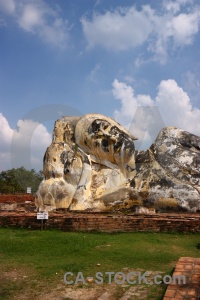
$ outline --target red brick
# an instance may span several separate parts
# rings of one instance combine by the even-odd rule
[[[165,296],[174,298],[175,294],[176,294],[176,290],[173,289],[172,291],[168,286],[166,293],[165,292]]]
[[[184,274],[183,269],[180,271],[176,271],[176,268],[173,274],[173,276],[182,275]]]
[[[185,295],[187,295],[187,288],[181,290],[179,289],[177,289],[176,293],[176,297],[187,296]],[[176,299],[178,298],[174,298]]]
[[[196,290],[195,289],[191,289],[188,291],[188,295],[191,296],[196,296]]]
[[[192,270],[193,269],[193,265],[191,264],[186,264],[185,266],[184,264],[184,269],[187,270]]]

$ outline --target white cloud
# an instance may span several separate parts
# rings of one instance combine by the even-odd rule
[[[29,162],[32,164],[33,168],[42,169],[42,163],[43,157],[47,147],[51,144],[51,136],[44,125],[38,123],[31,120],[19,120],[17,124],[18,128],[15,132],[13,136],[12,145],[12,151],[17,159],[17,164],[24,165],[27,159],[27,168]],[[30,152],[30,157],[27,157],[28,149]],[[28,162],[29,158],[31,160]]]
[[[155,102],[161,112],[165,124],[168,125],[179,127],[185,130],[195,134],[200,135],[200,109],[193,108],[191,101],[189,97],[185,91],[180,87],[178,85],[175,80],[162,80],[159,86],[158,93]]]
[[[163,2],[163,4],[164,8],[168,11],[173,11],[171,12],[176,13],[180,11],[181,7],[185,5],[190,4],[190,5],[193,4],[194,1],[192,0],[183,0],[169,1],[167,0]]]
[[[69,40],[69,34],[68,23],[67,21],[60,18],[56,18],[52,24],[51,26],[47,25],[43,26],[43,27],[40,33],[41,38],[45,41],[56,46],[58,46],[62,49],[65,49]]]
[[[15,11],[15,4],[14,0],[0,0],[0,11],[2,11],[8,14],[13,14]]]
[[[148,50],[154,53],[154,60],[158,61],[162,64],[165,64],[168,58],[169,53],[171,54],[178,48],[186,46],[192,44],[195,36],[199,30],[200,18],[200,14],[199,10],[195,11],[195,9],[190,13],[181,13],[178,15],[166,14],[162,16],[155,16],[154,20],[155,22],[154,36],[153,41],[149,42]]]
[[[120,122],[127,127],[128,126],[129,126],[132,119],[134,115],[138,105],[143,106],[154,105],[154,103],[150,96],[146,95],[136,95],[134,94],[134,90],[131,86],[126,84],[127,83],[119,82],[116,78],[113,83],[113,94],[115,98],[116,99],[121,101],[121,107],[120,111],[115,109],[114,113],[114,117]]]
[[[40,7],[33,4],[28,4],[23,6],[21,17],[20,15],[19,20],[19,24],[24,30],[34,32],[35,28],[38,26],[43,26],[44,20],[43,21],[44,15],[44,9],[41,10]]]
[[[124,77],[124,80],[129,83],[134,83],[135,81],[134,77],[133,77],[129,75],[128,75]]]
[[[140,66],[144,64],[146,62],[143,58],[139,57],[138,56],[135,60],[134,65],[136,68],[140,68]]]
[[[95,46],[100,46],[109,50],[116,51],[129,50],[144,45],[146,50],[153,54],[153,59],[163,64],[167,61],[169,51],[175,51],[177,47],[182,47],[193,43],[194,36],[198,33],[200,21],[200,15],[199,6],[192,5],[192,1],[186,0],[177,0],[177,1],[164,2],[164,11],[157,8],[157,10],[152,9],[149,5],[145,5],[138,11],[134,6],[127,8],[118,8],[113,11],[108,11],[103,14],[94,14],[91,20],[90,20],[85,17],[81,19],[82,26],[84,35],[87,41],[89,49]],[[185,5],[189,9],[186,12],[180,9]],[[136,60],[137,66],[140,66],[141,62],[140,60]]]
[[[89,74],[88,78],[90,78],[88,79],[94,82],[98,81],[97,80],[97,76],[98,72],[101,68],[101,64],[97,63],[90,73]]]
[[[0,113],[0,134],[1,148],[1,152],[5,150],[6,151],[8,151],[12,136],[13,132],[13,131],[10,127],[8,122],[5,117],[4,117],[2,113]]]
[[[51,137],[46,128],[43,124],[38,124],[40,123],[30,120],[19,120],[17,124],[17,130],[15,130],[15,137],[16,141],[19,141],[22,147],[26,144],[30,137],[31,139],[31,143],[34,147],[34,151],[39,150],[45,146],[49,145],[51,141]]]
[[[27,146],[29,147],[30,155],[30,159],[32,163],[32,167],[36,169],[42,169],[42,161],[46,148],[50,145],[51,141],[51,136],[44,125],[38,123],[31,120],[19,120],[17,124],[18,128],[13,130],[9,125],[9,124],[5,117],[0,113],[0,139],[1,143],[0,152],[0,162],[1,170],[10,168],[15,167],[19,163],[18,167],[23,166],[23,159],[24,151],[27,152]],[[11,154],[12,152],[19,161],[16,161],[14,166],[12,161],[11,163]],[[24,167],[28,167],[25,164]]]
[[[54,10],[48,5],[43,1],[34,1],[30,0],[28,5],[26,1],[22,4],[19,10],[18,15],[18,22],[21,28],[25,30],[33,33],[39,36],[43,41],[58,47],[62,48],[66,48],[69,38],[69,29],[67,20],[61,18],[58,11]]]
[[[10,148],[13,131],[10,127],[8,122],[1,112],[0,115],[0,171],[3,170],[9,169],[11,168],[10,159]]]
[[[174,17],[171,21],[171,35],[173,36],[175,43],[182,45],[187,45],[192,43],[194,36],[198,31],[199,24],[200,20],[200,16],[199,12],[193,12],[195,13],[187,14],[181,14],[179,15]]]
[[[195,101],[193,102],[199,103],[200,95],[200,80],[198,74],[196,74],[190,71],[186,71],[188,72],[184,73],[182,77],[183,81],[184,87],[188,93],[192,98]]]
[[[112,50],[125,50],[129,48],[133,48],[142,44],[148,37],[152,30],[152,26],[151,21],[149,15],[153,13],[149,6],[144,6],[141,12],[137,11],[134,7],[127,9],[117,9],[113,12],[108,11],[104,14],[94,14],[93,19],[90,21],[85,18],[82,18],[81,21],[83,28],[83,32],[87,40],[90,48],[96,45],[99,45]]]
[[[113,83],[113,94],[115,99],[120,101],[121,106],[119,110],[114,110],[114,118],[138,137],[139,141],[137,145],[139,149],[143,140],[146,147],[152,142],[162,127],[167,126],[175,126],[200,136],[200,110],[193,108],[190,99],[187,94],[181,87],[179,87],[175,80],[170,79],[161,81],[158,87],[158,92],[154,101],[149,95],[135,95],[134,90],[131,86],[119,81],[115,79]],[[145,135],[149,131],[151,136]]]
[[[0,0],[0,7],[4,13],[11,14],[18,24],[20,28],[37,36],[45,43],[53,45],[62,49],[65,49],[69,42],[69,32],[70,30],[68,21],[60,17],[61,11],[57,6],[55,10],[46,2],[42,0]]]

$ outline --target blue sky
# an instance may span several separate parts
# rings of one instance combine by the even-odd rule
[[[130,1],[106,0],[0,0],[0,162],[0,170],[22,165],[24,155],[30,155],[30,164],[24,160],[24,166],[41,170],[43,153],[51,141],[53,121],[63,115],[98,113],[114,118],[138,137],[137,148],[144,149],[148,147],[163,126],[175,126],[199,135],[200,131],[200,62],[199,58],[200,40],[200,6],[197,0]]]

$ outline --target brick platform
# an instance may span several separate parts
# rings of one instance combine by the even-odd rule
[[[26,201],[30,201],[34,202],[35,198],[33,195],[29,194],[0,194],[0,203],[24,203]]]
[[[200,233],[200,214],[154,214],[150,215],[138,214],[126,214],[120,213],[116,214],[96,213],[71,213],[69,212],[61,213],[49,212],[49,220],[44,220],[44,229],[60,229],[66,231],[89,231],[112,232],[135,232],[139,231],[164,232]],[[40,229],[41,225],[41,220],[36,220],[36,212],[12,212],[0,211],[0,227],[17,227],[35,229]]]
[[[170,300],[174,299],[181,300],[200,300],[200,258],[182,257],[181,257],[176,265],[176,267],[172,277],[176,275],[184,275],[186,278],[186,284],[181,283],[181,284],[170,283],[167,289],[164,297],[163,300]]]

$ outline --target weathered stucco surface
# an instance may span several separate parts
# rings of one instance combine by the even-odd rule
[[[155,141],[147,151],[136,151],[134,145],[136,138],[112,119],[99,114],[89,114],[81,117],[64,117],[55,122],[53,137],[53,141],[46,151],[44,158],[44,172],[45,178],[39,187],[35,202],[37,207],[42,210],[51,210],[57,208],[67,208],[71,210],[88,210],[101,211],[143,207],[154,208],[159,211],[172,210],[186,210],[193,211],[200,210],[200,137],[174,127],[163,128]]]

